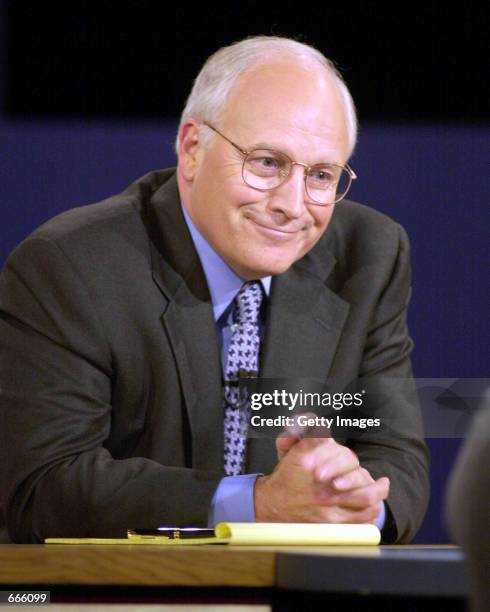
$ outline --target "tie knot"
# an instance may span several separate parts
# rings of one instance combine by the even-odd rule
[[[259,318],[259,313],[263,296],[263,290],[259,281],[249,281],[244,283],[235,298],[237,308],[235,318],[235,322],[239,324],[247,323],[256,324]]]

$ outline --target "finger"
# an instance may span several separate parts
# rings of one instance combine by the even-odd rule
[[[308,412],[306,413],[299,413],[293,416],[295,425],[293,425],[293,428],[301,429],[301,437],[308,438],[331,438],[331,432],[327,425],[318,425],[318,415],[312,412]],[[303,426],[298,423],[298,417],[306,417],[310,420],[303,419],[302,422],[311,423]]]
[[[311,412],[299,413],[291,416],[290,419],[291,424],[287,425],[284,429],[284,435],[289,436],[293,436],[303,438],[330,438],[331,434],[330,430],[327,426],[323,426],[314,424],[307,424],[316,422],[317,416],[315,413]]]
[[[303,469],[309,472],[310,468],[305,461],[311,451],[319,445],[322,441],[315,438],[305,438],[293,436],[288,436],[281,434],[276,440],[276,449],[279,462],[281,462],[294,448],[295,459],[295,463]],[[309,474],[307,478],[312,478]]]
[[[300,438],[299,437],[280,435],[276,440],[276,448],[279,462],[286,455],[293,446],[299,442]]]
[[[380,502],[373,506],[367,508],[360,512],[357,516],[362,521],[360,522],[364,523],[376,524],[379,518],[381,511],[381,506],[382,502]]]
[[[337,505],[344,508],[355,508],[360,509],[376,505],[377,504],[388,497],[390,484],[388,477],[383,477],[371,483],[355,489],[331,496],[327,503]]]
[[[379,502],[378,504],[361,509],[343,508],[335,506],[330,508],[324,508],[322,516],[322,522],[339,523],[370,523],[375,524],[381,511],[381,506]]]
[[[315,465],[313,472],[314,479],[318,482],[326,482],[345,474],[360,467],[359,460],[356,454],[350,449],[337,443],[331,444],[326,443],[316,448],[313,454]]]
[[[360,466],[357,470],[353,470],[341,476],[334,478],[332,482],[334,489],[338,491],[347,491],[356,488],[361,487],[374,482],[374,480],[366,469]]]
[[[377,506],[377,507],[375,515],[371,518],[372,519],[365,522],[369,522],[375,525],[377,525],[378,520],[380,516],[382,509],[383,503],[381,500]],[[382,527],[381,525],[380,530]]]
[[[300,438],[305,437],[310,427],[302,421],[303,425],[298,419],[298,417],[301,416],[310,418],[316,416],[312,413],[302,413],[300,414],[292,415],[290,421],[292,424],[286,426],[284,429],[285,436],[286,435],[294,436]]]
[[[333,438],[308,438],[310,437],[302,439],[300,449],[305,452],[301,462],[304,468],[310,471],[313,471],[321,465],[325,464],[328,460],[334,457],[340,450],[340,446]]]
[[[279,462],[283,458],[292,447],[300,440],[305,437],[319,437],[311,434],[312,430],[308,425],[301,425],[298,421],[298,414],[291,417],[292,424],[286,426],[281,434],[276,440],[276,448]],[[309,416],[307,417],[316,416],[312,413],[306,413],[302,416]],[[329,436],[329,432],[328,428],[325,428],[326,432],[325,438]]]

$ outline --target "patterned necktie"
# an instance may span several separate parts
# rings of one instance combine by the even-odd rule
[[[248,425],[248,411],[244,409],[240,410],[238,378],[243,377],[256,377],[259,369],[259,315],[263,294],[261,283],[257,281],[250,281],[243,284],[235,299],[236,309],[232,330],[232,334],[228,350],[225,374],[224,393],[225,420],[224,427],[224,467],[226,475],[231,476],[242,474],[244,468]]]

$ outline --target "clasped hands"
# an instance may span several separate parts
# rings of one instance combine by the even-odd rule
[[[383,501],[388,495],[390,483],[388,478],[384,477],[374,480],[366,469],[360,466],[357,456],[351,449],[338,443],[332,437],[308,437],[304,438],[294,435],[279,436],[276,441],[279,463],[270,475],[257,478],[254,490],[254,499],[256,520],[262,522],[375,523],[381,511]]]

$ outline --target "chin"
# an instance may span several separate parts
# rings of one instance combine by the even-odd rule
[[[268,262],[263,260],[255,263],[257,264],[252,267],[249,262],[246,268],[242,267],[236,272],[242,277],[247,280],[254,280],[260,278],[279,275],[285,272],[293,265],[294,261],[287,260],[288,262],[281,261],[277,262]]]

